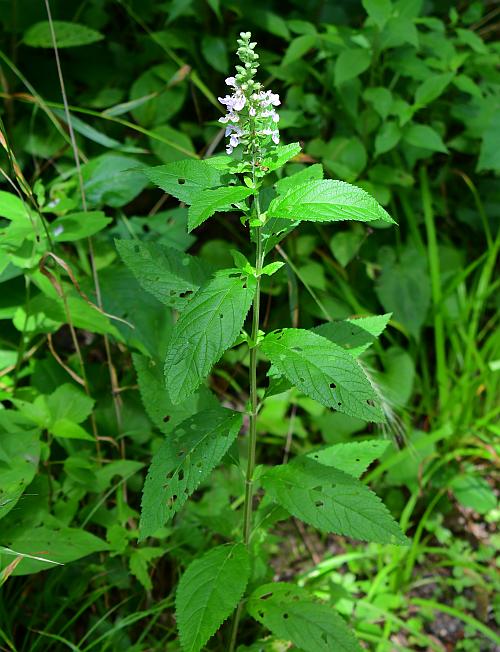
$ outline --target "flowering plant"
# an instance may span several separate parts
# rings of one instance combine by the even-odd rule
[[[178,161],[148,170],[149,179],[189,206],[187,223],[191,231],[217,212],[241,212],[254,248],[254,265],[242,252],[234,251],[234,267],[214,273],[197,258],[156,246],[120,240],[118,250],[144,287],[180,312],[167,348],[164,369],[166,393],[162,400],[170,430],[153,458],[144,487],[140,530],[142,539],[156,534],[181,511],[184,504],[224,459],[241,470],[243,501],[232,504],[231,512],[242,504],[241,528],[234,526],[232,540],[214,547],[189,565],[177,588],[176,611],[181,647],[188,652],[199,652],[234,611],[231,627],[223,633],[225,650],[236,650],[240,619],[246,614],[257,621],[277,639],[286,639],[307,652],[357,651],[361,649],[342,617],[329,605],[319,603],[303,588],[287,583],[270,581],[268,530],[277,521],[292,516],[319,530],[376,542],[406,545],[406,537],[381,501],[358,479],[368,465],[384,451],[385,443],[374,439],[309,451],[282,465],[256,467],[259,413],[268,398],[293,388],[330,409],[368,421],[384,422],[379,395],[357,359],[387,324],[389,315],[322,324],[310,330],[287,327],[264,334],[260,328],[261,278],[280,272],[283,261],[264,262],[281,240],[305,221],[321,223],[349,220],[364,222],[393,222],[385,210],[364,190],[340,181],[324,179],[321,165],[306,167],[291,177],[275,178],[272,186],[266,180],[301,151],[298,144],[280,145],[276,107],[281,103],[278,96],[255,80],[259,61],[249,32],[240,34],[237,53],[242,63],[226,82],[233,92],[219,100],[228,111],[219,121],[226,126],[227,155],[205,160]],[[233,409],[218,405],[204,383],[225,351],[235,346],[246,347],[249,376],[247,406]],[[259,388],[260,367],[269,361],[267,388]],[[161,281],[160,287],[151,282],[152,275]],[[259,505],[255,506],[256,486],[259,490]],[[244,329],[251,310],[250,330]]]

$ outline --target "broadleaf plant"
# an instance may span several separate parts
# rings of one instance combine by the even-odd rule
[[[318,325],[311,330],[288,327],[265,334],[261,329],[261,280],[280,271],[282,263],[265,261],[277,244],[303,221],[327,223],[342,220],[394,223],[390,216],[367,191],[339,180],[326,179],[319,163],[301,170],[294,176],[276,179],[276,171],[300,153],[300,144],[280,145],[277,108],[281,99],[255,80],[259,57],[247,31],[238,40],[236,75],[225,80],[232,92],[219,100],[228,111],[221,119],[228,142],[225,155],[205,160],[177,161],[146,170],[147,178],[188,207],[188,229],[195,229],[216,213],[239,213],[255,252],[251,263],[242,251],[233,251],[235,267],[214,272],[199,259],[151,244],[117,242],[119,253],[144,289],[180,312],[167,346],[164,368],[166,397],[160,400],[163,409],[171,411],[162,418],[157,408],[148,407],[158,422],[174,422],[154,456],[143,491],[140,539],[157,534],[179,511],[225,457],[239,466],[245,483],[240,526],[232,531],[232,540],[209,551],[191,563],[178,583],[176,613],[181,645],[186,652],[199,652],[233,613],[232,626],[221,632],[229,652],[236,650],[240,619],[247,613],[280,639],[288,640],[302,649],[355,651],[361,649],[342,616],[330,606],[317,603],[309,592],[287,583],[262,583],[263,573],[256,565],[265,519],[258,526],[253,517],[257,485],[263,510],[278,510],[278,520],[291,515],[324,532],[333,532],[365,541],[407,545],[407,539],[380,499],[359,478],[368,465],[384,452],[385,444],[375,440],[340,449],[332,447],[303,455],[275,468],[261,467],[256,475],[257,423],[261,411],[274,386],[292,387],[328,408],[365,421],[382,423],[386,420],[381,393],[359,359],[385,327],[390,315]],[[229,408],[230,398],[221,407],[192,412],[200,402],[198,394],[220,358],[233,347],[246,347],[248,369],[248,397],[245,414]],[[156,361],[149,370],[145,359],[137,357],[135,363],[143,378],[148,375],[152,391],[159,387]],[[258,386],[258,366],[268,363],[269,390]],[[237,437],[243,423],[246,452],[238,459]],[[247,583],[254,593],[245,600]],[[151,398],[143,393],[143,400],[151,407]],[[184,409],[187,419],[179,421]]]

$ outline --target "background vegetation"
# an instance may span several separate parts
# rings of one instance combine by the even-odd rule
[[[499,279],[494,274],[500,243],[500,47],[497,41],[500,13],[498,3],[407,0],[240,1],[220,0],[54,0],[50,3],[59,49],[57,64],[44,1],[0,0],[0,325],[0,650],[24,652],[75,650],[177,651],[172,597],[180,572],[194,557],[234,532],[240,520],[242,477],[230,460],[160,536],[137,544],[137,524],[145,469],[162,439],[186,414],[186,405],[170,406],[151,360],[162,361],[174,316],[140,287],[117,255],[114,238],[136,238],[196,252],[215,268],[231,265],[231,243],[247,246],[238,222],[226,213],[191,235],[186,234],[186,209],[150,185],[141,168],[187,157],[204,157],[223,149],[217,94],[222,96],[237,33],[250,29],[260,44],[261,75],[282,97],[280,128],[284,142],[301,141],[304,153],[287,166],[288,172],[320,161],[330,175],[368,189],[400,224],[396,229],[307,225],[274,253],[288,264],[263,286],[265,325],[309,325],[354,315],[392,313],[388,329],[364,360],[386,393],[391,414],[385,455],[364,477],[383,498],[412,540],[410,549],[355,544],[341,537],[316,535],[298,523],[288,530],[278,524],[266,541],[260,578],[296,580],[348,616],[368,650],[499,650],[496,568],[498,510],[494,485],[500,391]],[[260,419],[260,459],[279,462],[316,444],[360,440],[369,432],[364,422],[330,411],[293,391],[275,396]],[[230,375],[221,364],[199,400],[210,404],[213,392],[243,410],[248,362],[237,347],[225,355]],[[244,650],[286,650],[281,642],[269,639]],[[249,646],[266,631],[242,630]],[[61,81],[71,108],[71,126],[64,114]],[[213,639],[208,649],[224,650],[223,640]]]

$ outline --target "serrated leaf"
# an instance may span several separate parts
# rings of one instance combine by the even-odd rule
[[[307,453],[305,456],[325,466],[333,467],[355,477],[360,477],[372,462],[382,456],[390,442],[386,440],[376,440],[372,439],[359,442],[352,442],[337,444]]]
[[[312,329],[312,331],[324,337],[343,348],[350,354],[357,357],[367,349],[385,329],[393,313],[388,313],[383,315],[358,318],[350,318],[342,321],[328,322]]]
[[[270,154],[265,157],[262,162],[262,167],[267,169],[266,173],[277,169],[283,166],[288,161],[299,154],[301,151],[301,145],[297,142],[284,145],[279,145],[273,148]]]
[[[242,414],[221,407],[201,412],[183,421],[169,434],[153,457],[145,483],[143,493],[140,526],[140,540],[152,535],[178,512],[190,496],[209,475],[226,453],[240,430],[242,421]]]
[[[237,273],[233,275],[217,276],[201,287],[189,302],[176,323],[167,350],[165,365],[165,374],[167,389],[173,403],[178,403],[190,395],[208,375],[212,367],[227,349],[232,346],[239,335],[254,296],[256,281],[251,277],[245,278]]]
[[[153,424],[162,432],[166,434],[170,432],[183,421],[194,414],[203,410],[214,409],[218,407],[218,401],[208,388],[202,386],[195,394],[175,405],[170,400],[165,384],[162,366],[144,356],[137,354],[132,354],[133,363],[136,370],[141,398],[146,411]]]
[[[360,365],[354,357],[332,342],[315,333],[300,329],[285,329],[267,335],[261,343],[261,351],[268,356],[276,369],[304,393],[324,405],[349,415],[370,421],[383,422],[384,418],[378,403],[378,397]]]
[[[300,457],[285,465],[276,466],[265,473],[261,480],[262,484],[272,499],[283,507],[294,516],[324,532],[329,532],[349,536],[359,540],[400,545],[407,545],[408,541],[385,506],[378,497],[359,480],[337,469],[323,465],[305,457]]]
[[[182,648],[186,652],[198,652],[217,631],[223,622],[231,615],[244,593],[250,573],[250,561],[248,551],[242,543],[218,546],[206,553],[200,558],[191,563],[181,578],[176,595],[176,616]]]
[[[377,220],[394,223],[394,221],[380,204],[364,190],[342,181],[332,180],[319,180],[302,184],[292,188],[285,195],[280,195],[272,200],[266,215],[270,217],[278,217],[296,220],[302,220],[324,222],[332,221],[351,220],[367,222]]]
[[[234,204],[240,202],[253,193],[253,190],[243,186],[230,186],[213,189],[206,189],[199,192],[193,200],[188,212],[188,232],[199,226],[216,212],[234,210]]]
[[[188,300],[199,288],[211,271],[210,267],[203,261],[173,248],[151,242],[143,242],[135,240],[115,240],[115,244],[122,259],[132,272],[142,287],[166,305],[179,309],[183,308]]]
[[[196,197],[203,189],[214,188],[221,185],[221,178],[224,173],[205,161],[199,160],[182,160],[163,165],[145,169],[144,172],[148,179],[161,188],[167,193],[188,204],[192,204]]]
[[[294,585],[282,582],[273,582],[259,587],[253,592],[248,601],[247,608],[251,616],[266,627],[278,638],[288,640],[305,652],[362,652],[354,635],[349,629],[342,617],[329,605],[315,601],[313,597],[304,589]]]
[[[101,40],[105,37],[97,31],[84,25],[72,22],[60,21],[52,21],[52,23],[56,37],[57,47],[63,48],[87,45]],[[53,48],[53,43],[49,21],[43,21],[35,24],[30,27],[25,34],[23,40],[25,44],[32,47]]]

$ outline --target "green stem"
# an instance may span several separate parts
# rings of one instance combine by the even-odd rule
[[[249,429],[247,457],[247,466],[245,480],[245,493],[243,515],[243,540],[246,546],[249,546],[252,528],[253,494],[253,480],[256,458],[258,403],[257,382],[257,367],[258,347],[257,343],[259,332],[260,310],[260,279],[264,255],[261,228],[256,227],[256,259],[255,263],[256,273],[256,288],[253,300],[252,313],[252,323],[250,357],[249,374],[250,396]],[[242,602],[240,601],[233,621],[230,642],[229,652],[234,652],[236,644],[238,627],[242,610]],[[254,201],[257,219],[261,214],[258,193],[256,189]],[[255,186],[255,174],[254,176],[254,188]]]

